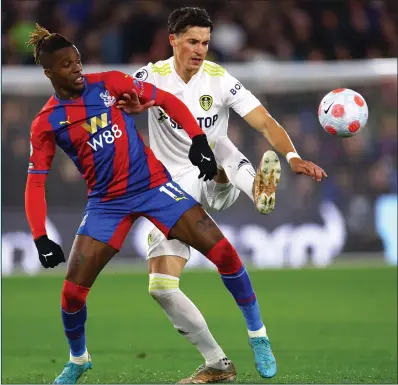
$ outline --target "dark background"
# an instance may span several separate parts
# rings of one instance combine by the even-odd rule
[[[119,64],[130,64],[132,74],[142,64],[168,58],[172,53],[168,43],[167,16],[173,8],[183,5],[205,6],[215,23],[208,59],[222,64],[232,62],[244,64],[249,61],[318,62],[332,63],[337,60],[392,58],[397,57],[396,14],[397,3],[393,1],[245,1],[82,1],[32,1],[2,1],[2,65],[21,66],[21,73],[33,64],[31,51],[23,45],[36,20],[50,30],[62,33],[75,42],[82,54],[84,64],[99,64],[114,67]],[[272,114],[287,130],[301,156],[317,163],[325,169],[330,177],[320,185],[307,178],[293,175],[283,160],[283,173],[278,195],[276,211],[272,215],[263,217],[256,214],[249,199],[242,194],[232,209],[214,216],[231,234],[234,243],[244,257],[258,265],[303,263],[298,259],[294,233],[304,225],[315,224],[336,243],[329,251],[335,256],[348,251],[353,258],[358,254],[362,257],[369,252],[383,255],[383,243],[376,226],[376,203],[385,196],[397,197],[397,80],[393,77],[352,87],[366,98],[370,113],[367,127],[358,135],[349,139],[332,138],[322,130],[317,119],[318,104],[329,88],[310,91],[267,93],[266,83],[263,92],[256,94]],[[18,92],[2,93],[2,158],[3,258],[32,258],[29,230],[24,213],[24,192],[29,153],[29,131],[31,121],[50,95],[25,95],[22,84],[16,84]],[[54,223],[64,246],[68,251],[86,202],[86,186],[71,161],[59,150],[48,179],[47,196],[49,218]],[[229,136],[241,151],[256,165],[269,144],[231,110]],[[130,235],[118,259],[142,257],[145,240]],[[275,250],[275,256],[260,264],[254,239],[260,239],[262,247]],[[333,216],[322,217],[322,202],[331,202],[343,222],[333,222]],[[309,244],[305,263],[329,259]],[[137,127],[147,137],[147,122],[144,114],[137,118]],[[286,230],[287,241],[280,233]]]

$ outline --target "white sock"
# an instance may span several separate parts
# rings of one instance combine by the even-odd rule
[[[179,278],[164,274],[154,273],[150,274],[149,291],[152,297],[157,301],[164,311],[169,319],[180,334],[184,336],[195,346],[205,359],[207,365],[211,366],[217,363],[221,360],[226,357],[225,354],[210,332],[203,316],[196,306],[192,302],[179,288]]]
[[[231,183],[230,182],[224,183],[218,183],[213,179],[206,181],[206,182],[208,190],[212,192],[213,194],[214,195],[218,195],[216,194],[221,193],[229,189],[231,185]]]
[[[88,362],[89,360],[89,354],[87,350],[86,348],[86,350],[83,354],[83,355],[77,357],[73,356],[72,355],[70,351],[70,361],[78,365],[82,365]]]
[[[245,193],[254,203],[253,190],[253,186],[256,172],[251,164],[248,160],[236,147],[227,136],[217,137],[215,141],[214,152],[217,162],[222,166],[230,182],[237,188]]]
[[[253,190],[253,186],[255,178],[256,173],[251,163],[249,163],[239,168],[235,176],[235,184],[234,182],[235,187],[246,193],[247,196],[254,202]]]
[[[262,328],[256,331],[252,331],[248,330],[248,334],[250,338],[259,337],[266,337],[267,335],[266,329],[264,325]]]

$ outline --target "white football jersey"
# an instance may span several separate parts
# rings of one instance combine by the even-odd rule
[[[217,137],[227,135],[229,112],[230,106],[242,117],[260,105],[260,101],[235,78],[231,75],[221,66],[209,61],[204,61],[198,72],[186,84],[175,71],[173,56],[167,60],[158,62],[154,64],[150,63],[136,71],[132,77],[153,84],[157,87],[173,94],[185,103],[207,136],[210,144]],[[166,166],[173,178],[190,171],[194,167],[189,160],[188,156],[191,140],[185,131],[159,107],[152,107],[149,111],[149,133],[150,147],[158,159]]]

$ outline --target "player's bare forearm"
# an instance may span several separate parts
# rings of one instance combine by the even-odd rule
[[[244,118],[247,123],[252,127],[263,134],[274,149],[284,156],[285,156],[290,152],[297,152],[288,134],[283,128],[269,113],[263,106],[259,106],[247,114]]]
[[[259,106],[243,117],[248,124],[263,134],[274,149],[284,156],[289,155],[290,159],[288,161],[292,171],[298,174],[303,174],[311,177],[317,181],[321,181],[327,175],[323,169],[309,161],[303,160],[299,157],[295,148],[290,138],[287,133],[283,128],[268,112],[263,106]],[[294,153],[292,157],[290,153]]]

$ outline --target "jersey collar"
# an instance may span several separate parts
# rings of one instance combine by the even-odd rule
[[[79,98],[71,100],[63,99],[59,99],[59,98],[54,91],[54,93],[53,96],[58,103],[63,104],[70,104],[75,103],[81,100],[81,99],[87,95],[88,91],[88,85],[86,77],[84,77],[84,83],[85,87],[83,92]]]

